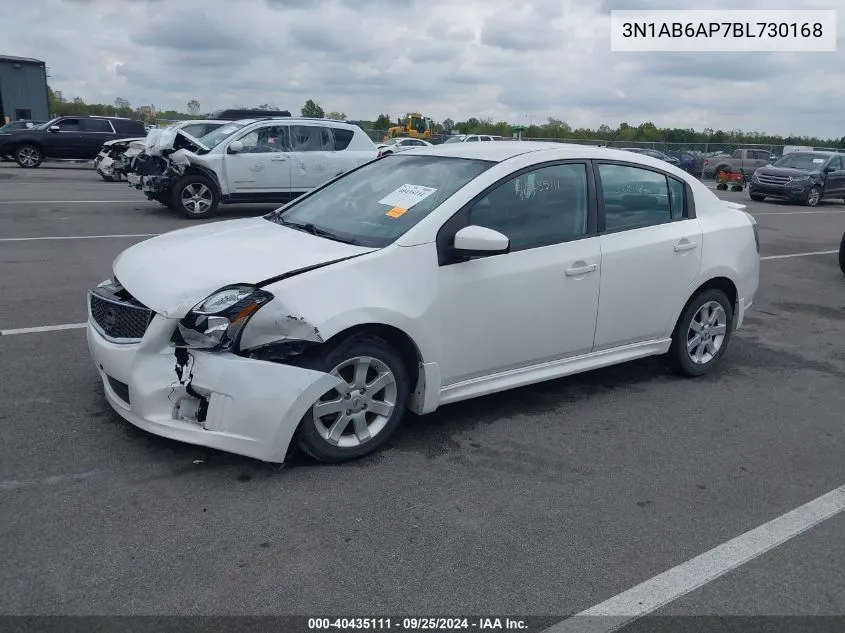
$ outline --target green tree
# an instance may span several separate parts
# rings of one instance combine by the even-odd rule
[[[377,118],[374,123],[374,128],[377,130],[385,130],[389,129],[392,125],[391,119],[389,114],[379,114]]]
[[[187,104],[188,112],[193,116],[199,115],[201,107],[200,102],[196,99],[191,99]]]
[[[442,121],[442,126],[445,133],[450,134],[455,127],[455,122],[451,118],[447,118]]]
[[[331,111],[324,116],[328,119],[341,120],[346,120],[348,116],[344,113],[336,111]]]
[[[305,103],[301,109],[301,114],[303,117],[316,118],[324,118],[324,111],[321,106],[314,101],[309,98]]]

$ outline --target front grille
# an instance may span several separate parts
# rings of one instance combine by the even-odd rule
[[[790,182],[790,177],[786,176],[773,175],[767,174],[758,174],[757,179],[762,184],[783,186]]]
[[[90,293],[90,308],[92,318],[103,334],[109,338],[136,341],[143,337],[153,317],[153,311],[133,300],[125,300],[106,298],[95,291]]]
[[[130,401],[128,385],[115,379],[110,376],[106,376],[110,387],[117,397],[127,404],[131,404]]]

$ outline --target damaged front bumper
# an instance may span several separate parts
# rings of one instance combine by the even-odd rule
[[[126,343],[116,342],[103,334],[92,317],[89,309],[87,336],[89,349],[102,382],[106,398],[117,413],[134,425],[156,435],[275,463],[283,463],[299,423],[315,401],[340,384],[340,378],[321,372],[278,363],[246,358],[227,352],[214,353],[173,347],[170,342],[178,321],[154,314],[140,342]]]

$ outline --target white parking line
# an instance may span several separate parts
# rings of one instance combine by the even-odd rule
[[[82,473],[50,476],[42,479],[28,480],[8,480],[0,481],[0,491],[17,489],[23,487],[48,484],[48,485],[67,482],[71,482],[83,480],[99,474],[99,471],[90,471]]]
[[[81,203],[89,204],[98,203],[111,203],[134,202],[148,202],[148,200],[141,198],[128,198],[130,199],[112,200],[36,200],[0,201],[0,204],[58,204]]]
[[[87,323],[76,323],[74,324],[66,324],[50,326],[43,326],[0,330],[0,337],[13,335],[33,333],[47,332],[64,330],[79,329],[87,327]]]
[[[759,259],[763,260],[782,259],[787,258],[802,257],[818,255],[824,255],[835,254],[839,252],[838,250],[831,250],[827,251],[798,253],[781,255],[764,256]]]
[[[67,240],[90,239],[121,238],[129,238],[152,237],[159,235],[160,234],[114,234],[112,235],[101,235],[79,236],[60,236],[38,237],[1,238],[0,237],[0,242],[32,241],[43,240]]]
[[[818,214],[840,214],[845,213],[845,210],[813,210],[811,211],[797,211],[775,212],[755,212],[751,211],[750,213],[755,216],[770,215],[795,215]]]
[[[777,547],[845,510],[845,484],[797,508],[642,583],[547,629],[545,633],[608,633],[658,609]]]

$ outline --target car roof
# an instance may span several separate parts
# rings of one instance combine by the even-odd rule
[[[533,152],[553,154],[550,160],[581,159],[600,159],[630,161],[634,160],[649,164],[657,160],[646,156],[634,159],[631,154],[622,149],[615,149],[585,145],[565,143],[534,141],[512,141],[507,140],[494,143],[455,143],[434,145],[402,152],[402,156],[417,155],[430,155],[448,157],[485,160],[495,162],[501,162],[526,153]]]
[[[785,155],[801,154],[802,155],[823,155],[832,156],[841,155],[841,152],[838,152],[826,150],[801,150],[799,151],[791,152]]]

